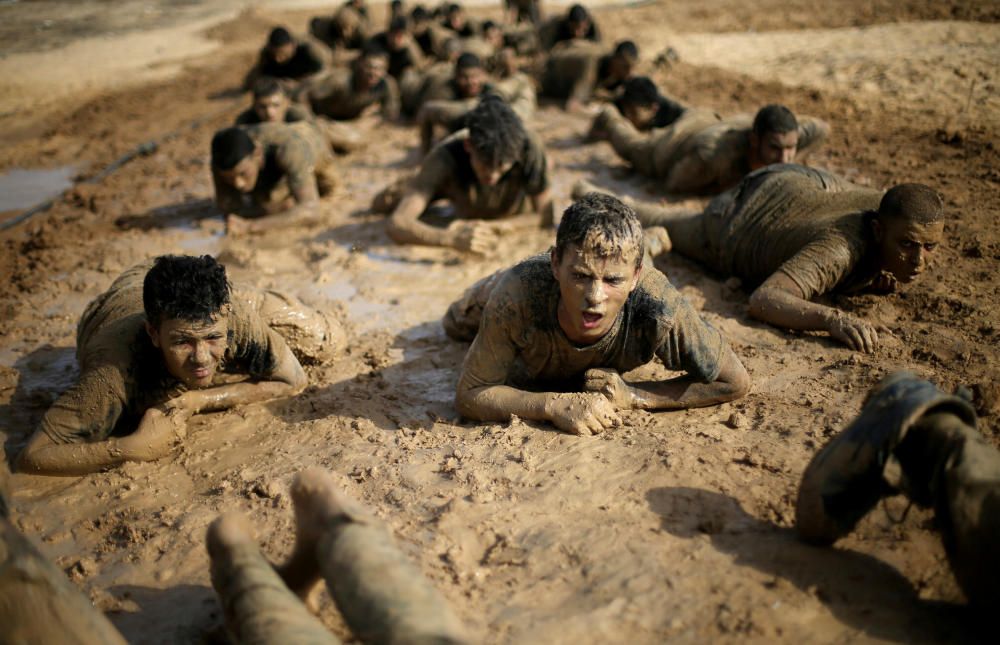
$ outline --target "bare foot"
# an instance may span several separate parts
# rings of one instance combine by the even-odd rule
[[[340,519],[365,517],[366,513],[361,506],[338,490],[331,474],[319,468],[310,468],[297,475],[291,486],[291,496],[294,504],[296,520],[296,540],[293,552],[286,563],[276,569],[288,587],[301,598],[305,600],[321,576],[316,556],[317,544],[323,533]]]
[[[212,522],[208,528],[206,540],[208,552],[211,558],[215,559],[221,556],[226,552],[237,546],[247,544],[256,544],[252,533],[252,529],[245,515],[238,512],[228,512],[221,515]]]
[[[660,226],[646,228],[644,231],[644,237],[646,248],[652,258],[655,258],[662,254],[669,252],[672,248],[672,242],[666,229]]]

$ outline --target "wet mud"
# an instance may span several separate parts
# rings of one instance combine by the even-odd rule
[[[439,319],[473,281],[549,247],[553,236],[524,221],[485,258],[446,249],[395,246],[368,205],[382,187],[415,168],[419,138],[414,127],[380,126],[361,153],[341,158],[342,182],[323,202],[323,224],[256,238],[228,239],[212,206],[207,142],[249,102],[235,92],[267,29],[280,20],[302,29],[310,12],[248,14],[206,32],[221,47],[187,62],[171,76],[85,96],[27,116],[0,115],[0,170],[81,165],[80,172],[98,170],[148,140],[162,143],[97,184],[75,186],[49,210],[0,235],[0,422],[7,456],[15,456],[51,401],[72,382],[74,327],[86,303],[130,265],[161,253],[211,253],[221,258],[237,281],[290,293],[313,307],[343,309],[352,333],[343,352],[327,364],[307,366],[311,384],[300,397],[193,417],[186,444],[169,458],[80,478],[12,477],[13,520],[131,640],[194,643],[222,623],[210,582],[204,540],[207,525],[224,509],[248,513],[268,559],[280,562],[293,548],[289,484],[294,473],[314,464],[337,472],[339,486],[371,507],[477,637],[486,642],[715,642],[966,641],[978,638],[927,513],[912,509],[900,523],[905,501],[891,498],[833,550],[799,544],[792,530],[797,483],[810,456],[857,412],[867,389],[889,370],[907,367],[947,388],[971,386],[987,438],[998,444],[1000,247],[998,121],[972,109],[958,122],[950,93],[905,100],[919,79],[885,68],[889,82],[874,92],[857,89],[871,69],[801,47],[789,64],[828,64],[859,82],[778,81],[773,69],[722,68],[686,60],[656,66],[652,60],[673,35],[721,33],[733,47],[760,48],[746,30],[823,30],[903,21],[967,19],[998,33],[988,3],[850,1],[809,12],[803,3],[682,2],[596,11],[608,39],[637,38],[647,70],[674,99],[734,115],[777,100],[832,124],[830,139],[809,161],[876,188],[913,180],[940,189],[949,215],[943,248],[920,280],[894,296],[838,298],[834,304],[890,330],[877,354],[859,355],[819,335],[783,332],[748,319],[746,292],[669,253],[657,263],[705,318],[724,333],[754,379],[750,395],[731,404],[679,413],[623,412],[623,426],[592,438],[569,436],[534,422],[472,423],[460,419],[451,402],[466,346],[446,338]],[[546,107],[532,121],[550,152],[557,210],[567,206],[572,184],[581,178],[643,200],[661,198],[655,182],[631,174],[606,144],[583,144],[590,118]],[[342,638],[349,634],[324,594],[320,617]],[[945,59],[960,74],[997,74],[970,63]],[[628,376],[640,379],[667,376],[659,366],[644,366]],[[942,63],[914,59],[915,70]]]

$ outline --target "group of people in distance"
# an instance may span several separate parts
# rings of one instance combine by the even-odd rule
[[[565,109],[595,115],[584,139],[609,142],[623,160],[671,194],[713,196],[701,213],[616,195],[583,181],[573,186],[573,203],[559,216],[552,249],[473,283],[443,314],[446,335],[471,345],[459,372],[454,407],[468,420],[490,422],[517,417],[547,422],[570,434],[593,435],[622,424],[622,410],[669,410],[716,405],[743,397],[752,379],[723,334],[703,319],[653,263],[659,254],[675,251],[721,276],[735,276],[749,292],[749,316],[785,329],[822,331],[855,351],[874,352],[880,346],[877,326],[816,300],[825,295],[892,291],[920,276],[943,238],[943,199],[927,185],[904,183],[882,192],[799,162],[826,139],[831,125],[776,104],[728,117],[664,97],[650,78],[636,74],[641,52],[631,40],[606,45],[594,17],[580,4],[546,20],[536,0],[506,0],[507,23],[476,22],[457,4],[409,9],[393,0],[386,29],[377,31],[363,0],[350,0],[331,15],[314,18],[308,36],[295,37],[283,27],[273,28],[247,81],[253,104],[212,138],[210,149],[216,200],[231,236],[323,221],[320,199],[334,189],[340,154],[362,154],[365,134],[382,121],[413,122],[420,130],[421,167],[375,194],[371,211],[387,215],[387,235],[397,243],[443,246],[481,254],[494,247],[509,215],[536,213],[543,228],[557,224],[551,189],[552,164],[532,123],[539,95]],[[185,435],[189,415],[300,393],[308,382],[302,363],[322,361],[345,345],[337,320],[285,294],[231,285],[224,267],[211,257],[163,256],[128,270],[85,309],[77,330],[78,382],[53,404],[15,462],[22,473],[77,475],[165,456]],[[1000,454],[979,435],[970,403],[903,372],[890,376],[872,391],[858,419],[819,452],[805,471],[797,507],[797,528],[805,540],[827,544],[844,535],[885,495],[897,490],[937,512],[956,576],[973,603],[997,600],[1000,560],[992,546],[999,535]],[[367,516],[315,472],[304,474],[293,489],[299,526],[296,553],[277,573],[256,551],[243,520],[225,517],[208,532],[213,576],[232,632],[242,639],[289,643],[288,633],[317,629],[298,600],[322,574],[358,637],[433,638],[459,642],[468,637],[432,588],[407,568],[383,536],[371,536]],[[622,375],[655,359],[679,377],[629,382]],[[41,560],[23,544],[8,551]],[[900,479],[890,482],[888,463],[899,464]],[[8,546],[19,535],[4,527]],[[446,201],[451,217],[437,217]]]

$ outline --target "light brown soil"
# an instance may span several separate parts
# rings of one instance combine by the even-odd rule
[[[314,464],[334,470],[349,493],[369,504],[395,531],[401,544],[485,642],[721,642],[966,641],[982,635],[964,610],[928,513],[913,509],[897,524],[906,502],[896,497],[873,513],[836,549],[815,549],[796,542],[791,526],[797,481],[812,453],[855,414],[868,387],[889,370],[907,366],[947,387],[974,385],[985,431],[995,443],[1000,429],[997,400],[1000,273],[998,120],[993,107],[955,120],[953,104],[932,92],[886,104],[885,86],[903,96],[939,70],[917,56],[907,62],[913,74],[898,75],[908,42],[850,62],[804,45],[819,37],[835,40],[846,32],[805,31],[790,65],[830,65],[835,83],[775,74],[773,65],[718,68],[684,61],[653,73],[670,96],[731,114],[776,101],[833,123],[832,139],[811,161],[876,186],[916,180],[939,188],[950,212],[945,247],[921,281],[896,296],[843,298],[837,304],[893,330],[877,355],[858,355],[819,336],[781,332],[746,317],[747,294],[674,257],[661,266],[687,297],[727,334],[755,381],[745,400],[716,408],[674,413],[628,412],[625,427],[600,438],[581,439],[535,423],[475,424],[459,420],[450,403],[465,347],[447,340],[438,322],[448,303],[476,278],[550,245],[551,235],[525,225],[485,259],[446,250],[395,247],[366,207],[376,190],[414,165],[417,133],[408,127],[382,127],[364,152],[343,159],[343,184],[327,203],[328,224],[251,242],[225,240],[211,210],[207,147],[212,131],[230,121],[247,99],[232,94],[276,15],[256,13],[207,32],[225,46],[188,64],[174,77],[110,91],[26,118],[22,113],[0,119],[0,168],[81,165],[82,172],[99,169],[146,140],[163,140],[159,148],[95,185],[80,185],[50,211],[0,236],[0,420],[9,456],[16,453],[48,404],[74,378],[73,335],[79,313],[121,270],[150,255],[174,252],[218,254],[237,279],[287,290],[315,305],[345,304],[355,339],[340,360],[309,370],[314,384],[299,398],[196,417],[186,446],[173,458],[77,479],[13,477],[16,522],[106,611],[130,639],[146,642],[196,642],[220,620],[207,577],[204,529],[219,511],[239,508],[250,513],[266,552],[277,559],[290,551],[292,519],[287,486],[294,472]],[[984,29],[998,41],[995,4],[845,0],[808,14],[805,2],[674,1],[597,12],[609,38],[635,37],[649,59],[673,37],[740,44],[749,51],[768,42],[720,33],[718,41],[694,33],[835,28],[928,20],[983,20],[952,25],[956,47]],[[625,172],[606,144],[581,146],[587,120],[544,108],[534,124],[552,151],[556,197],[565,205],[573,180],[584,177],[631,194],[653,197],[656,187]],[[969,56],[944,61],[968,76],[997,73]],[[857,83],[874,65],[887,85],[869,92]],[[327,600],[322,617],[344,635]],[[883,38],[910,38],[909,33],[885,29]],[[301,27],[308,13],[297,12],[291,24]]]

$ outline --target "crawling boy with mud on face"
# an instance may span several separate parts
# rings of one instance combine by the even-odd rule
[[[336,321],[281,293],[230,286],[224,267],[209,256],[161,256],[151,263],[140,264],[121,274],[108,290],[88,305],[77,327],[77,353],[81,374],[76,384],[58,398],[45,415],[17,461],[19,470],[33,474],[78,475],[113,467],[128,461],[150,461],[168,454],[175,443],[185,437],[187,420],[194,414],[295,394],[307,386],[307,377],[297,357],[318,359],[341,346],[343,333]]]
[[[633,210],[614,197],[590,192],[567,209],[558,228],[556,244],[549,254],[536,256],[479,281],[449,308],[443,322],[447,334],[457,340],[472,340],[457,387],[456,407],[465,418],[486,421],[506,421],[512,416],[547,421],[572,434],[596,434],[621,423],[619,409],[680,409],[713,405],[740,398],[750,389],[747,372],[720,332],[707,323],[645,256],[642,229]],[[666,368],[687,373],[664,381],[626,382],[621,375],[649,362],[657,356]]]

